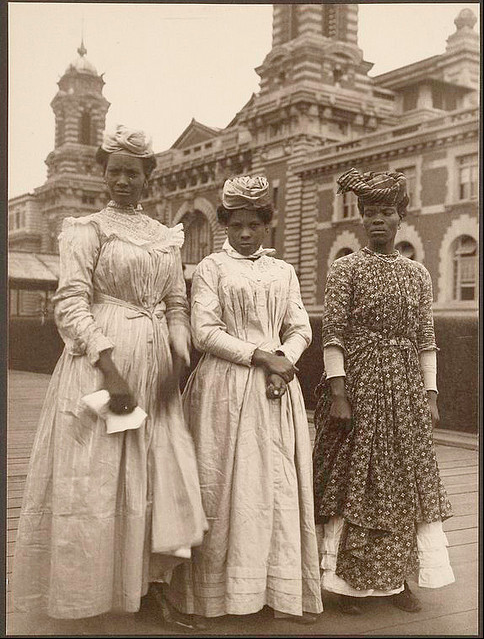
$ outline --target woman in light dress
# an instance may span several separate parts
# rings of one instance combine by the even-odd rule
[[[171,229],[143,214],[138,202],[155,163],[151,145],[143,133],[118,126],[114,134],[106,134],[98,154],[111,200],[105,209],[89,216],[65,219],[59,239],[60,279],[55,298],[55,320],[66,346],[51,378],[32,451],[16,543],[13,573],[14,603],[16,610],[45,612],[55,618],[84,618],[112,611],[137,612],[151,582],[163,620],[169,613],[163,603],[161,587],[175,565],[189,557],[191,547],[201,543],[206,524],[201,502],[193,443],[185,425],[176,376],[189,361],[189,319],[180,253],[183,237],[181,224]],[[148,415],[141,427],[107,435],[105,422],[80,399],[100,389],[109,391],[111,412],[129,414],[138,404]]]
[[[185,414],[195,445],[204,508],[210,527],[201,546],[195,550],[190,564],[176,568],[168,595],[172,603],[185,613],[208,617],[256,613],[267,604],[279,616],[305,623],[313,623],[322,610],[317,546],[313,510],[311,450],[307,419],[300,384],[294,375],[296,362],[311,342],[311,330],[307,314],[302,304],[296,273],[291,265],[272,256],[273,250],[262,248],[272,216],[268,184],[266,178],[246,176],[225,181],[218,219],[226,227],[227,239],[222,250],[203,259],[193,275],[191,325],[194,344],[203,354],[184,391]]]
[[[397,607],[408,612],[418,612],[421,608],[418,599],[410,590],[407,579],[418,570],[418,586],[434,588],[452,583],[454,579],[448,556],[442,521],[451,516],[451,507],[439,475],[431,429],[438,423],[436,372],[436,348],[432,312],[432,289],[430,275],[423,265],[402,256],[394,247],[395,237],[408,203],[405,175],[398,173],[361,173],[352,169],[339,178],[340,192],[355,192],[368,243],[363,249],[335,261],[328,274],[323,311],[323,338],[325,373],[319,387],[319,402],[315,413],[314,484],[316,518],[324,527],[322,588],[339,594],[340,609],[347,614],[361,614],[361,598],[384,595]]]

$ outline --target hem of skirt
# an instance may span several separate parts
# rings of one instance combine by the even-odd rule
[[[403,583],[400,587],[386,591],[381,589],[368,589],[360,590],[355,588],[342,578],[337,575],[331,570],[324,570],[321,580],[321,588],[325,591],[357,598],[391,596],[403,591],[404,587]]]
[[[253,602],[228,602],[224,596],[218,597],[204,598],[199,596],[192,598],[188,601],[182,601],[173,593],[169,593],[168,597],[170,602],[181,612],[188,614],[193,614],[202,616],[208,618],[218,617],[226,615],[245,615],[254,614],[260,611],[266,605],[279,612],[295,616],[300,616],[305,612],[313,614],[318,614],[324,611],[322,601],[314,597],[314,601],[306,601],[310,598],[305,597],[304,603],[300,604],[288,605],[281,602],[281,596],[273,594],[269,590],[265,593],[261,593],[259,596],[255,595]],[[287,593],[282,593],[282,597],[287,597]]]

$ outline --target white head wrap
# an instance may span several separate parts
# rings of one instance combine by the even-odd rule
[[[234,209],[243,208],[249,204],[256,208],[260,208],[270,204],[269,188],[269,184],[266,178],[262,176],[242,176],[226,180],[223,187],[222,202],[223,206],[227,209]]]
[[[139,130],[131,129],[123,125],[118,124],[114,132],[105,132],[101,148],[108,153],[115,153],[119,152],[129,154],[139,158],[153,156],[153,152],[151,140],[143,131]]]

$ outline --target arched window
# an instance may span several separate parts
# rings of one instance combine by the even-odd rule
[[[84,111],[81,115],[79,126],[79,143],[87,145],[91,145],[95,144],[92,133],[92,121],[90,113],[88,111]]]
[[[400,241],[402,242],[397,243],[395,247],[401,254],[403,256],[414,261],[416,253],[414,246],[410,242],[404,241]]]
[[[476,299],[477,281],[477,243],[471,236],[463,235],[454,240],[452,253],[453,259],[453,299],[456,301],[471,301]]]
[[[342,248],[336,253],[335,260],[339,258],[350,254],[353,253],[353,250],[347,247],[343,247],[345,248]]]
[[[185,241],[181,250],[182,260],[183,264],[196,264],[213,251],[213,243],[212,232],[207,218],[201,211],[195,210],[184,215],[181,221],[183,222],[185,233]]]

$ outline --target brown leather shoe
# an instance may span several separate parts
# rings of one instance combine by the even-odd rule
[[[357,598],[345,595],[339,595],[338,600],[338,606],[341,612],[345,614],[352,615],[361,615],[363,611],[358,604],[358,600]]]
[[[421,611],[421,607],[418,599],[411,591],[409,587],[407,582],[405,580],[404,585],[404,590],[397,594],[392,595],[391,598],[393,605],[402,610],[408,612],[415,613]]]

